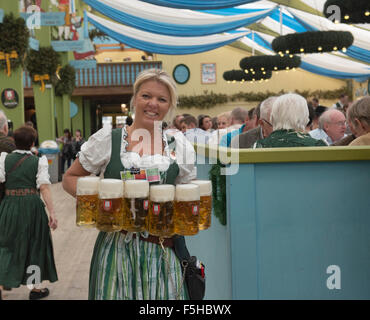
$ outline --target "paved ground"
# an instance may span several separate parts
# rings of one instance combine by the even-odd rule
[[[58,228],[52,232],[55,259],[59,281],[52,283],[46,281],[41,285],[50,289],[50,296],[44,299],[55,300],[86,300],[88,296],[88,282],[90,261],[92,254],[93,248],[98,231],[95,229],[86,229],[80,228],[75,225],[75,199],[63,190],[61,183],[51,185],[53,200],[58,221]],[[28,300],[29,290],[26,286],[3,292],[3,298],[11,300]]]

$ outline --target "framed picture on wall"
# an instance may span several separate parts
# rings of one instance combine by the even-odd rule
[[[201,83],[204,84],[212,84],[216,83],[216,63],[202,63],[201,66]]]

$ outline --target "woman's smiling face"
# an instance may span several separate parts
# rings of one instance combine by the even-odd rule
[[[135,113],[135,120],[137,127],[152,127],[155,121],[162,121],[165,116],[169,110],[171,103],[170,93],[167,86],[155,80],[149,80],[142,83],[134,99]]]

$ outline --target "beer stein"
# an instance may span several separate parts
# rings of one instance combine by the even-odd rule
[[[162,185],[156,185],[150,186],[150,199],[149,208],[148,225],[148,229],[149,233],[161,237],[171,237],[174,233],[174,206],[175,186],[168,184]]]
[[[77,226],[88,227],[95,227],[97,214],[98,210],[98,189],[100,178],[98,177],[89,176],[78,178],[77,182],[76,195],[76,222]]]
[[[122,229],[133,232],[139,232],[147,230],[147,218],[149,206],[149,182],[146,180],[125,180],[124,203],[124,213]]]
[[[190,183],[197,184],[200,188],[200,202],[199,225],[199,230],[204,230],[209,228],[211,224],[212,201],[212,186],[211,181],[205,180],[194,180]]]
[[[101,231],[109,232],[113,232],[118,231],[122,229],[123,209],[123,191],[124,185],[122,180],[116,179],[101,179],[99,185],[99,211],[98,211],[96,227]]]
[[[199,218],[200,196],[200,189],[198,185],[192,184],[181,184],[176,186],[175,194],[174,213],[175,217],[174,221],[175,225],[175,233],[181,235],[194,235],[198,233],[199,229]]]

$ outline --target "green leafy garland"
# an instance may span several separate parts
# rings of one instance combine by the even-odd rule
[[[273,71],[290,69],[299,67],[301,63],[301,57],[294,55],[289,56],[287,55],[282,56],[278,55],[262,55],[260,56],[252,56],[241,59],[239,64],[242,70],[254,71],[261,70],[271,70]]]
[[[223,77],[225,81],[242,81],[240,82],[249,81],[256,81],[261,80],[270,79],[272,75],[272,71],[270,70],[263,71],[257,70],[259,71],[253,71],[246,73],[245,71],[241,70],[230,70],[224,72]]]
[[[208,109],[213,107],[219,104],[225,104],[229,102],[239,101],[254,102],[259,102],[264,100],[271,96],[275,96],[287,93],[283,90],[277,93],[268,91],[264,92],[241,92],[229,95],[225,94],[216,94],[212,92],[208,95],[208,91],[204,91],[203,95],[185,96],[179,96],[179,101],[178,108],[189,108]],[[350,88],[343,87],[335,90],[317,90],[313,91],[305,90],[301,91],[297,90],[295,92],[306,98],[312,97],[314,96],[320,99],[337,99],[341,93],[345,93],[351,96],[352,94]]]
[[[31,50],[30,51],[26,58],[26,67],[31,77],[32,83],[40,84],[40,81],[35,80],[35,76],[49,75],[49,79],[43,81],[51,84],[56,85],[58,80],[56,74],[58,67],[61,63],[61,59],[59,54],[51,47],[40,47],[39,51]]]
[[[23,64],[25,55],[28,47],[29,37],[29,32],[24,19],[20,18],[15,18],[12,12],[5,15],[1,24],[0,22],[0,52],[10,54],[15,51],[17,54],[17,58],[10,58],[10,64],[12,70]],[[0,70],[7,69],[7,64],[5,59],[0,60]]]
[[[60,81],[58,81],[55,87],[55,94],[58,96],[62,96],[63,94],[72,95],[73,91],[75,87],[76,76],[76,72],[75,68],[68,64],[59,70]]]
[[[289,34],[277,37],[272,41],[271,46],[276,53],[283,54],[312,53],[329,52],[345,49],[352,45],[354,38],[351,32],[345,31],[308,31],[306,32]]]
[[[217,164],[214,164],[209,172],[209,178],[212,183],[212,199],[214,214],[219,220],[222,225],[226,225],[227,223],[226,213],[227,209],[226,202],[227,204],[226,191],[226,175],[221,175],[221,168],[226,167],[221,164],[219,160],[217,160]]]

